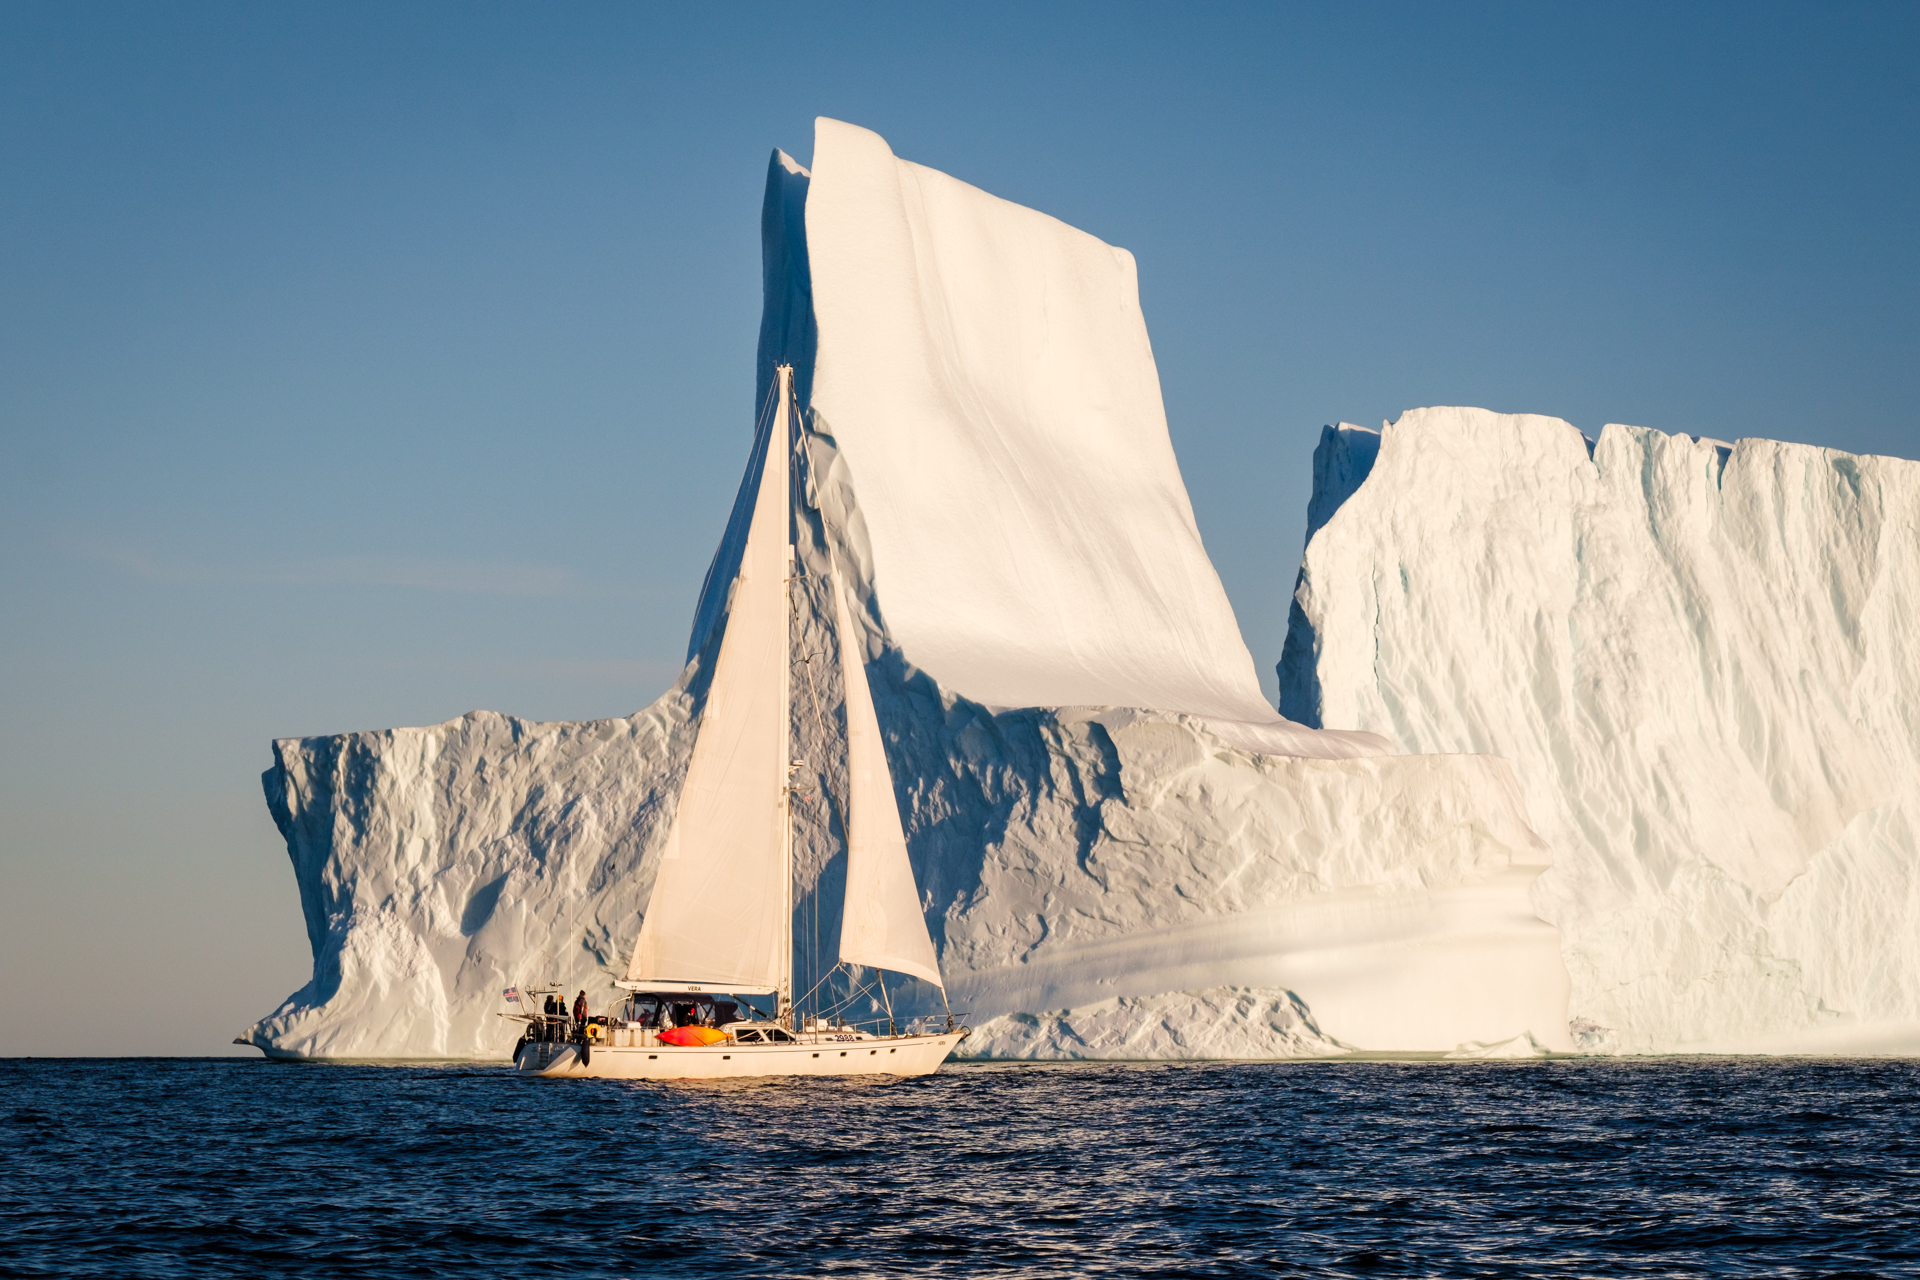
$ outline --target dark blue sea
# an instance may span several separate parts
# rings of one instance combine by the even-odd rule
[[[1920,1064],[1909,1062],[1704,1060],[1146,1065],[949,1066],[930,1079],[683,1085],[521,1079],[503,1068],[293,1065],[222,1059],[0,1062],[0,1272],[8,1276],[787,1276],[905,1274],[944,1276],[1920,1276]]]

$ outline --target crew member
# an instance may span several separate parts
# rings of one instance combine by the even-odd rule
[[[573,1016],[577,1029],[577,1033],[583,1041],[586,1037],[586,1029],[588,1014],[588,1006],[585,991],[581,990],[578,994],[573,1007]]]

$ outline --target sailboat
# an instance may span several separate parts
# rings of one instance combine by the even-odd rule
[[[525,1038],[515,1054],[517,1070],[544,1077],[695,1078],[933,1073],[968,1031],[946,1014],[943,1026],[897,1028],[885,989],[884,971],[910,975],[945,991],[911,867],[863,661],[837,573],[830,587],[846,712],[847,790],[843,811],[847,853],[839,964],[874,969],[889,1015],[884,1033],[805,1013],[794,999],[792,776],[804,765],[791,760],[790,612],[796,567],[791,500],[795,406],[792,366],[776,369],[775,405],[760,457],[760,481],[690,762],[625,979],[616,984],[630,993],[614,1015]],[[742,996],[775,998],[772,1017],[759,1016]]]

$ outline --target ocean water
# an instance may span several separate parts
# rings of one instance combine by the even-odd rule
[[[931,1275],[936,1276],[1760,1276],[1920,1275],[1920,1063],[1877,1061],[1744,1060],[953,1066],[928,1079],[687,1085],[521,1079],[503,1067],[298,1065],[219,1060],[14,1060],[0,1064],[0,1275],[25,1276]]]

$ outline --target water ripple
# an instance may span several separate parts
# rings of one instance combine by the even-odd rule
[[[6,1102],[0,1133],[0,1273],[24,1276],[248,1276],[294,1270],[337,1276],[439,1276],[562,1271],[574,1276],[745,1275],[1513,1276],[1920,1275],[1920,1065],[1908,1062],[1726,1061],[960,1066],[926,1079],[662,1084],[527,1081],[502,1068],[285,1065],[224,1059],[0,1062]]]

